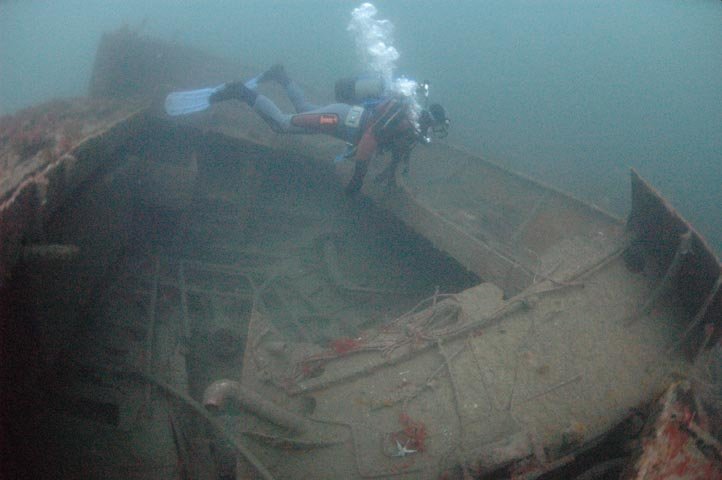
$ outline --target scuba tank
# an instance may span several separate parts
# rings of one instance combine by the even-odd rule
[[[380,75],[372,73],[338,79],[335,83],[335,98],[338,103],[343,103],[355,106],[350,110],[354,115],[353,119],[355,124],[352,127],[359,127],[361,122],[373,110],[373,106],[380,102],[386,92],[386,83]],[[337,163],[354,156],[357,151],[357,143],[361,138],[355,138],[353,142],[349,141],[346,146],[346,150],[335,158],[335,163]],[[363,130],[356,130],[363,133]],[[366,109],[371,106],[371,110]]]
[[[380,75],[372,74],[367,74],[358,76],[342,78],[336,81],[335,86],[335,97],[337,102],[355,105],[359,105],[372,100],[378,100],[383,96],[386,90],[386,85],[383,79]]]

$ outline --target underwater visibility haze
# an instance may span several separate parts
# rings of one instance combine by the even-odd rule
[[[372,3],[342,0],[97,0],[0,0],[0,297],[0,398],[0,469],[19,473],[11,478],[312,478],[598,478],[665,467],[669,478],[722,478],[718,455],[722,426],[722,155],[722,1],[668,0],[379,0]]]
[[[447,141],[573,194],[623,217],[629,204],[629,167],[634,167],[666,196],[718,251],[722,251],[722,74],[722,2],[661,0],[577,1],[536,1],[506,0],[444,2],[425,0],[374,1],[378,19],[389,19],[374,34],[386,41],[374,59],[358,52],[360,26],[352,22],[352,12],[361,2],[226,0],[211,2],[61,0],[54,2],[7,0],[0,3],[0,115],[56,97],[85,95],[98,41],[103,33],[126,25],[147,34],[191,45],[262,70],[280,61],[299,82],[331,93],[335,79],[358,72],[364,63],[383,69],[388,76],[431,81],[431,99],[445,105],[453,124]]]

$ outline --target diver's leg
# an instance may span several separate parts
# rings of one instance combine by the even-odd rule
[[[322,109],[317,109],[293,115],[283,113],[268,97],[259,94],[249,88],[241,81],[226,84],[210,96],[209,103],[215,103],[235,99],[250,105],[272,129],[280,133],[326,133],[343,138],[344,134],[343,123],[349,106],[342,104],[335,104]]]
[[[332,104],[313,110],[296,114],[285,114],[268,98],[259,94],[253,106],[254,110],[276,131],[280,133],[299,133],[312,134],[323,133],[348,141],[349,136],[345,122],[350,106],[345,104]]]
[[[308,112],[319,109],[319,105],[312,104],[306,101],[304,91],[294,82],[289,80],[288,84],[284,87],[287,95],[297,113],[301,113]]]
[[[317,110],[320,106],[309,103],[305,100],[305,96],[301,87],[291,80],[288,76],[283,65],[277,64],[271,67],[266,71],[254,79],[254,83],[262,83],[274,81],[283,87],[296,112],[301,113]]]
[[[304,130],[296,127],[291,124],[291,115],[284,114],[270,99],[262,95],[260,95],[240,81],[226,84],[208,98],[211,104],[234,99],[241,101],[251,106],[274,131],[285,133],[304,133]]]
[[[251,105],[255,102],[258,95],[256,92],[250,89],[240,81],[228,83],[217,89],[213,93],[209,98],[209,103],[216,103],[233,99],[235,99]]]
[[[263,95],[258,95],[252,107],[273,130],[280,133],[315,133],[305,128],[299,127],[292,124],[292,119],[293,115],[285,114],[267,97]]]

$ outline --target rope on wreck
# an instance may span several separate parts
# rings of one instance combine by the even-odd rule
[[[529,308],[533,299],[539,296],[556,292],[581,285],[570,283],[521,293],[507,300],[502,305],[489,315],[465,324],[455,329],[446,331],[441,335],[422,339],[426,342],[398,355],[379,362],[371,361],[358,370],[324,380],[304,385],[297,385],[285,391],[292,396],[322,390],[341,382],[365,376],[377,370],[391,366],[406,361],[436,345],[435,341],[439,338],[449,341],[482,328],[488,327],[506,316],[514,313],[523,308]],[[378,348],[374,348],[354,350],[359,352],[363,351],[378,350]],[[409,345],[408,338],[406,341],[398,345]],[[392,324],[408,314],[391,321]],[[329,358],[337,358],[337,354],[333,353]],[[328,357],[321,357],[314,360],[322,360]],[[394,345],[391,351],[398,347]],[[453,298],[457,295],[448,295]]]
[[[464,434],[465,424],[462,415],[462,409],[460,393],[456,378],[452,369],[452,357],[446,351],[440,338],[436,340],[436,345],[443,358],[446,369],[448,373],[454,402],[454,408],[459,424],[459,434],[457,444],[452,448],[456,453],[457,460],[462,470],[463,480],[472,479],[467,461],[467,457],[464,445]],[[459,352],[465,349],[467,345],[463,345]]]

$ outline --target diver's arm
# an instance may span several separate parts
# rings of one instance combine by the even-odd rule
[[[356,160],[354,171],[352,178],[347,185],[344,192],[348,195],[353,195],[360,191],[362,187],[364,178],[368,172],[369,161],[362,161]]]
[[[407,147],[393,147],[391,151],[392,156],[391,160],[384,170],[373,179],[377,183],[381,183],[385,181],[387,182],[389,186],[396,186],[396,172],[400,164],[403,164],[403,174],[408,175],[409,164],[411,149]]]
[[[355,165],[353,177],[345,189],[345,193],[349,195],[357,193],[361,188],[371,160],[376,152],[377,148],[377,141],[374,134],[371,129],[367,129],[359,142],[355,156]]]

